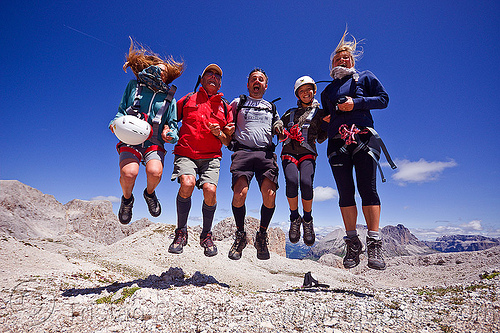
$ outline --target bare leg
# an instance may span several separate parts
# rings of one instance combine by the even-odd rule
[[[160,182],[162,177],[163,167],[163,166],[160,160],[151,160],[146,164],[147,186],[147,191],[148,195],[153,193]]]
[[[307,212],[311,212],[312,210],[312,204],[313,200],[306,200],[302,199],[302,202],[303,210]]]
[[[290,210],[297,210],[298,208],[298,196],[297,196],[293,198],[288,198],[287,196],[287,199],[289,204]]]
[[[351,231],[356,230],[357,214],[357,207],[355,206],[350,206],[346,207],[340,207],[341,212],[346,230],[347,231]]]
[[[232,204],[233,206],[238,208],[243,206],[245,204],[246,198],[248,191],[248,185],[246,177],[242,176],[242,177],[238,178],[233,188],[234,194],[233,192],[233,197]]]
[[[276,190],[276,184],[267,178],[264,178],[264,179],[261,186],[261,190],[263,201],[264,206],[268,208],[274,208],[275,206]]]
[[[362,208],[368,229],[368,230],[373,231],[379,231],[379,226],[381,210],[381,206],[379,205],[372,205],[370,206],[363,206]]]
[[[132,193],[139,170],[139,164],[136,160],[132,159],[126,159],[120,163],[120,184],[122,188],[123,195],[125,199],[129,199],[132,195]]]

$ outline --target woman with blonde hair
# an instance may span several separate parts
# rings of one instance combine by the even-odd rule
[[[165,153],[164,144],[166,142],[173,144],[177,143],[178,135],[176,117],[177,111],[176,102],[173,96],[177,87],[169,84],[181,75],[184,69],[184,63],[175,61],[171,56],[163,58],[139,44],[135,45],[132,39],[123,68],[125,73],[130,66],[136,78],[129,81],[122,98],[116,115],[109,125],[110,129],[114,132],[116,124],[115,120],[127,115],[133,115],[148,122],[151,126],[152,133],[147,140],[139,144],[130,144],[120,141],[117,146],[119,155],[120,183],[123,193],[118,216],[121,223],[126,224],[131,221],[134,198],[132,193],[139,170],[139,163],[144,163],[147,179],[147,185],[143,193],[150,213],[154,217],[161,215],[161,207],[155,193],[155,189],[161,180]]]
[[[355,199],[355,185],[353,175],[353,168],[356,173],[356,184],[362,200],[362,209],[368,229],[367,243],[368,267],[375,269],[383,270],[386,266],[382,255],[382,242],[379,232],[380,210],[380,201],[376,187],[376,173],[380,151],[382,145],[380,138],[373,128],[374,123],[370,110],[387,108],[389,99],[388,95],[381,83],[370,70],[358,72],[355,68],[355,61],[362,53],[358,48],[358,43],[354,37],[350,41],[346,41],[347,29],[335,50],[330,57],[330,74],[333,80],[321,93],[321,102],[327,116],[325,120],[329,121],[328,128],[328,144],[327,153],[339,194],[339,204],[347,235],[344,239],[347,247],[347,252],[343,260],[344,268],[353,268],[359,264],[359,257],[363,247],[356,230],[357,218],[357,209]]]

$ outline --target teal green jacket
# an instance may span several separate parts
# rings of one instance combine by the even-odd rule
[[[147,115],[147,120],[152,126],[152,122],[157,113],[163,105],[166,94],[162,92],[155,92],[147,87],[143,87],[142,92],[142,98],[140,102],[140,112]],[[159,133],[154,133],[161,143],[165,143],[161,136],[165,124],[167,124],[171,132],[170,136],[173,138],[170,143],[175,144],[178,140],[178,128],[176,119],[177,111],[176,101],[174,98],[169,106],[167,111],[163,114],[159,128]],[[114,120],[127,114],[126,112],[127,108],[133,104],[137,88],[137,80],[130,80],[125,90],[116,115],[110,122],[108,128],[112,124]],[[148,140],[144,142],[144,147],[148,147],[154,144]]]

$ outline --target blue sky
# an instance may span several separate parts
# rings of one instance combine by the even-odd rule
[[[266,99],[283,98],[277,104],[280,115],[296,104],[292,85],[301,75],[311,75],[316,81],[328,79],[329,58],[346,26],[357,39],[363,39],[364,56],[355,66],[360,70],[370,69],[380,79],[390,96],[389,108],[372,112],[377,129],[399,167],[395,172],[385,166],[386,184],[378,183],[382,204],[381,226],[402,223],[423,239],[454,233],[500,236],[499,150],[496,132],[499,120],[498,89],[494,80],[499,77],[499,3],[495,1],[424,1],[412,2],[390,1],[205,1],[20,1],[3,3],[0,13],[0,62],[2,66],[2,116],[0,178],[19,180],[65,203],[75,198],[87,200],[104,197],[117,201],[121,194],[115,136],[106,127],[114,116],[126,85],[134,74],[121,70],[130,36],[162,55],[170,54],[185,61],[186,71],[176,82],[178,99],[193,89],[198,75],[208,63],[217,62],[225,72],[221,90],[229,101],[246,91],[246,76],[255,67],[261,67],[270,75]],[[327,147],[324,143],[320,148],[315,181],[316,193],[313,214],[318,229],[342,225],[333,178],[325,155]],[[134,220],[145,216],[156,222],[175,223],[175,196],[179,186],[170,180],[173,156],[168,153],[163,180],[156,191],[164,210],[159,218],[150,218],[141,193],[146,184],[143,169],[136,183]],[[230,151],[224,150],[218,194],[217,220],[231,216]],[[284,179],[281,174],[274,224],[286,225],[289,213],[284,190]],[[252,182],[247,203],[248,215],[258,217],[261,201],[257,185]],[[201,192],[194,191],[190,225],[199,224],[201,213]],[[318,96],[325,84],[319,84]]]

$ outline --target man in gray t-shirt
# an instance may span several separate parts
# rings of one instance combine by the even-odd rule
[[[237,228],[235,241],[228,255],[230,259],[237,260],[241,258],[242,252],[247,243],[244,222],[246,211],[245,202],[251,179],[255,176],[261,192],[263,201],[261,209],[260,229],[257,233],[255,243],[257,250],[257,258],[263,260],[269,259],[270,255],[267,246],[267,230],[274,212],[276,192],[278,185],[278,169],[277,160],[272,139],[276,132],[276,128],[282,124],[273,104],[262,98],[267,88],[268,78],[262,69],[256,68],[250,72],[247,84],[249,96],[242,95],[231,103],[231,108],[235,125],[235,131],[232,144],[233,148],[232,162],[230,170],[232,174],[232,186],[233,192],[232,209]]]

